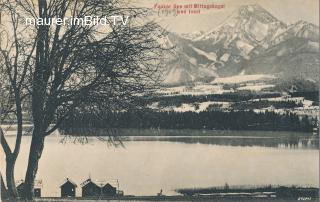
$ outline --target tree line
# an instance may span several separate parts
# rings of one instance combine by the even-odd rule
[[[235,93],[211,94],[205,95],[182,95],[164,96],[144,97],[142,101],[140,101],[146,104],[151,104],[155,102],[159,102],[159,107],[174,106],[179,106],[183,103],[190,103],[201,102],[212,101],[227,102],[231,102],[248,101],[252,99],[273,98],[282,96],[281,95],[281,94],[276,92],[274,93],[264,93],[242,92],[237,92]]]
[[[274,101],[264,100],[260,100],[258,101],[253,101],[241,102],[237,102],[232,105],[232,108],[237,110],[256,109],[267,108],[271,106],[277,109],[285,109],[299,107],[303,107],[303,103],[301,102],[297,102],[289,100],[290,101]]]
[[[218,111],[206,111],[198,113],[194,112],[176,112],[172,111],[166,112],[157,112],[149,110],[144,111],[135,111],[119,112],[110,114],[99,113],[101,114],[80,113],[76,113],[68,118],[61,126],[61,129],[67,131],[73,128],[131,128],[148,129],[152,128],[159,129],[195,129],[238,130],[255,130],[278,131],[302,131],[309,132],[314,128],[317,121],[315,118],[310,118],[307,116],[300,118],[294,113],[279,114],[271,111],[257,113],[252,110],[246,111],[232,111],[228,112]]]

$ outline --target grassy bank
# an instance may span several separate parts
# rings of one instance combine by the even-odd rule
[[[177,189],[176,192],[182,194],[186,196],[209,196],[207,195],[216,196],[228,197],[233,196],[254,197],[271,198],[290,199],[294,200],[299,199],[315,199],[319,197],[319,188],[313,187],[302,187],[290,186],[292,187],[284,186],[270,186],[272,185],[256,187],[258,186],[230,186],[227,184],[223,187],[199,188],[195,188]]]
[[[76,201],[85,202],[97,201],[102,202],[123,202],[130,201],[139,202],[162,201],[178,201],[191,202],[195,201],[212,202],[270,202],[282,202],[305,201],[309,201],[316,202],[320,198],[302,198],[304,197],[298,198],[274,198],[266,197],[268,198],[254,197],[235,197],[237,196],[229,197],[224,197],[202,196],[197,197],[177,196],[157,197],[151,196],[147,196],[143,197],[133,197],[111,198],[101,199],[97,198],[70,198],[66,199],[56,198],[38,198],[33,201],[40,202],[72,202]],[[20,200],[13,200],[9,202],[27,202]],[[5,201],[8,202],[10,201]]]

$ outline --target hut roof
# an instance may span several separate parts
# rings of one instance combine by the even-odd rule
[[[103,180],[97,181],[97,184],[101,185],[101,187],[103,187],[107,185],[108,184],[112,186],[113,187],[118,187],[118,180],[114,179],[110,179],[106,180]]]
[[[106,184],[102,187],[109,187],[116,188],[113,186],[109,183]]]
[[[76,187],[77,187],[77,184],[68,178],[66,178],[66,179],[62,185],[59,187],[61,187],[67,183],[70,183]]]
[[[34,183],[34,188],[41,188],[42,186],[42,180],[35,180]],[[17,189],[18,188],[24,186],[24,181],[23,180],[19,180],[16,184]]]
[[[100,187],[98,184],[91,180],[91,178],[90,178],[86,180],[80,184],[81,186],[82,187],[83,187],[89,184],[90,183],[91,183],[99,187]]]

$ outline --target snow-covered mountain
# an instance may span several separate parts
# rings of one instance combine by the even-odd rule
[[[223,43],[224,47],[228,48],[231,46],[235,46],[240,50],[243,55],[248,55],[252,49],[258,45],[262,45],[268,48],[269,42],[277,34],[282,32],[286,30],[286,25],[282,22],[277,19],[259,5],[248,5],[246,6],[242,6],[237,10],[224,22],[217,27],[201,36],[195,40],[207,40],[211,41],[213,45],[219,43]]]
[[[272,40],[272,45],[278,44],[283,41],[287,40],[293,37],[305,38],[310,40],[311,41],[318,41],[319,39],[319,27],[311,23],[306,22],[301,20],[291,25],[289,25],[285,31],[277,35],[275,35],[273,42]]]
[[[204,80],[209,80],[218,77],[231,76],[239,74],[240,72],[248,74],[253,73],[271,73],[286,77],[304,76],[309,79],[309,70],[311,75],[311,79],[315,79],[314,74],[319,63],[317,56],[319,52],[319,27],[310,23],[302,21],[289,25],[287,25],[279,20],[259,5],[242,6],[231,14],[227,19],[218,26],[207,32],[199,32],[185,35],[169,34],[168,39],[170,43],[176,46],[175,54],[168,64],[168,69],[165,75],[165,84],[191,83],[195,81]]]
[[[167,65],[168,68],[165,74],[164,81],[165,84],[173,84],[171,85],[183,84],[206,79],[214,78],[218,76],[216,73],[216,69],[213,63],[216,59],[216,55],[213,53],[203,51],[194,47],[192,41],[184,38],[176,34],[170,33],[168,36],[169,44],[174,44],[176,47],[173,54]]]

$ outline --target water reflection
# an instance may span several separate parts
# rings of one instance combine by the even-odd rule
[[[129,137],[125,137],[123,141],[157,141],[176,142],[190,144],[208,144],[213,145],[236,146],[251,146],[274,147],[279,148],[302,149],[319,149],[319,140],[316,136],[304,137],[295,136],[293,137],[257,137],[247,136],[243,137],[237,136],[215,136],[211,137],[205,136],[191,136],[193,137],[185,136],[147,136],[149,137],[143,136],[133,136]]]
[[[116,138],[117,140],[128,141],[158,141],[173,142],[191,144],[204,144],[230,146],[255,146],[279,148],[300,149],[319,149],[319,136],[315,134],[284,131],[241,131],[207,130],[192,130],[188,129],[176,130],[167,129],[162,130],[152,129],[119,129],[112,131],[111,137],[109,131],[104,129],[93,129],[87,130],[77,129],[70,133],[63,132],[63,134],[73,137],[84,137],[93,136],[101,138]]]

